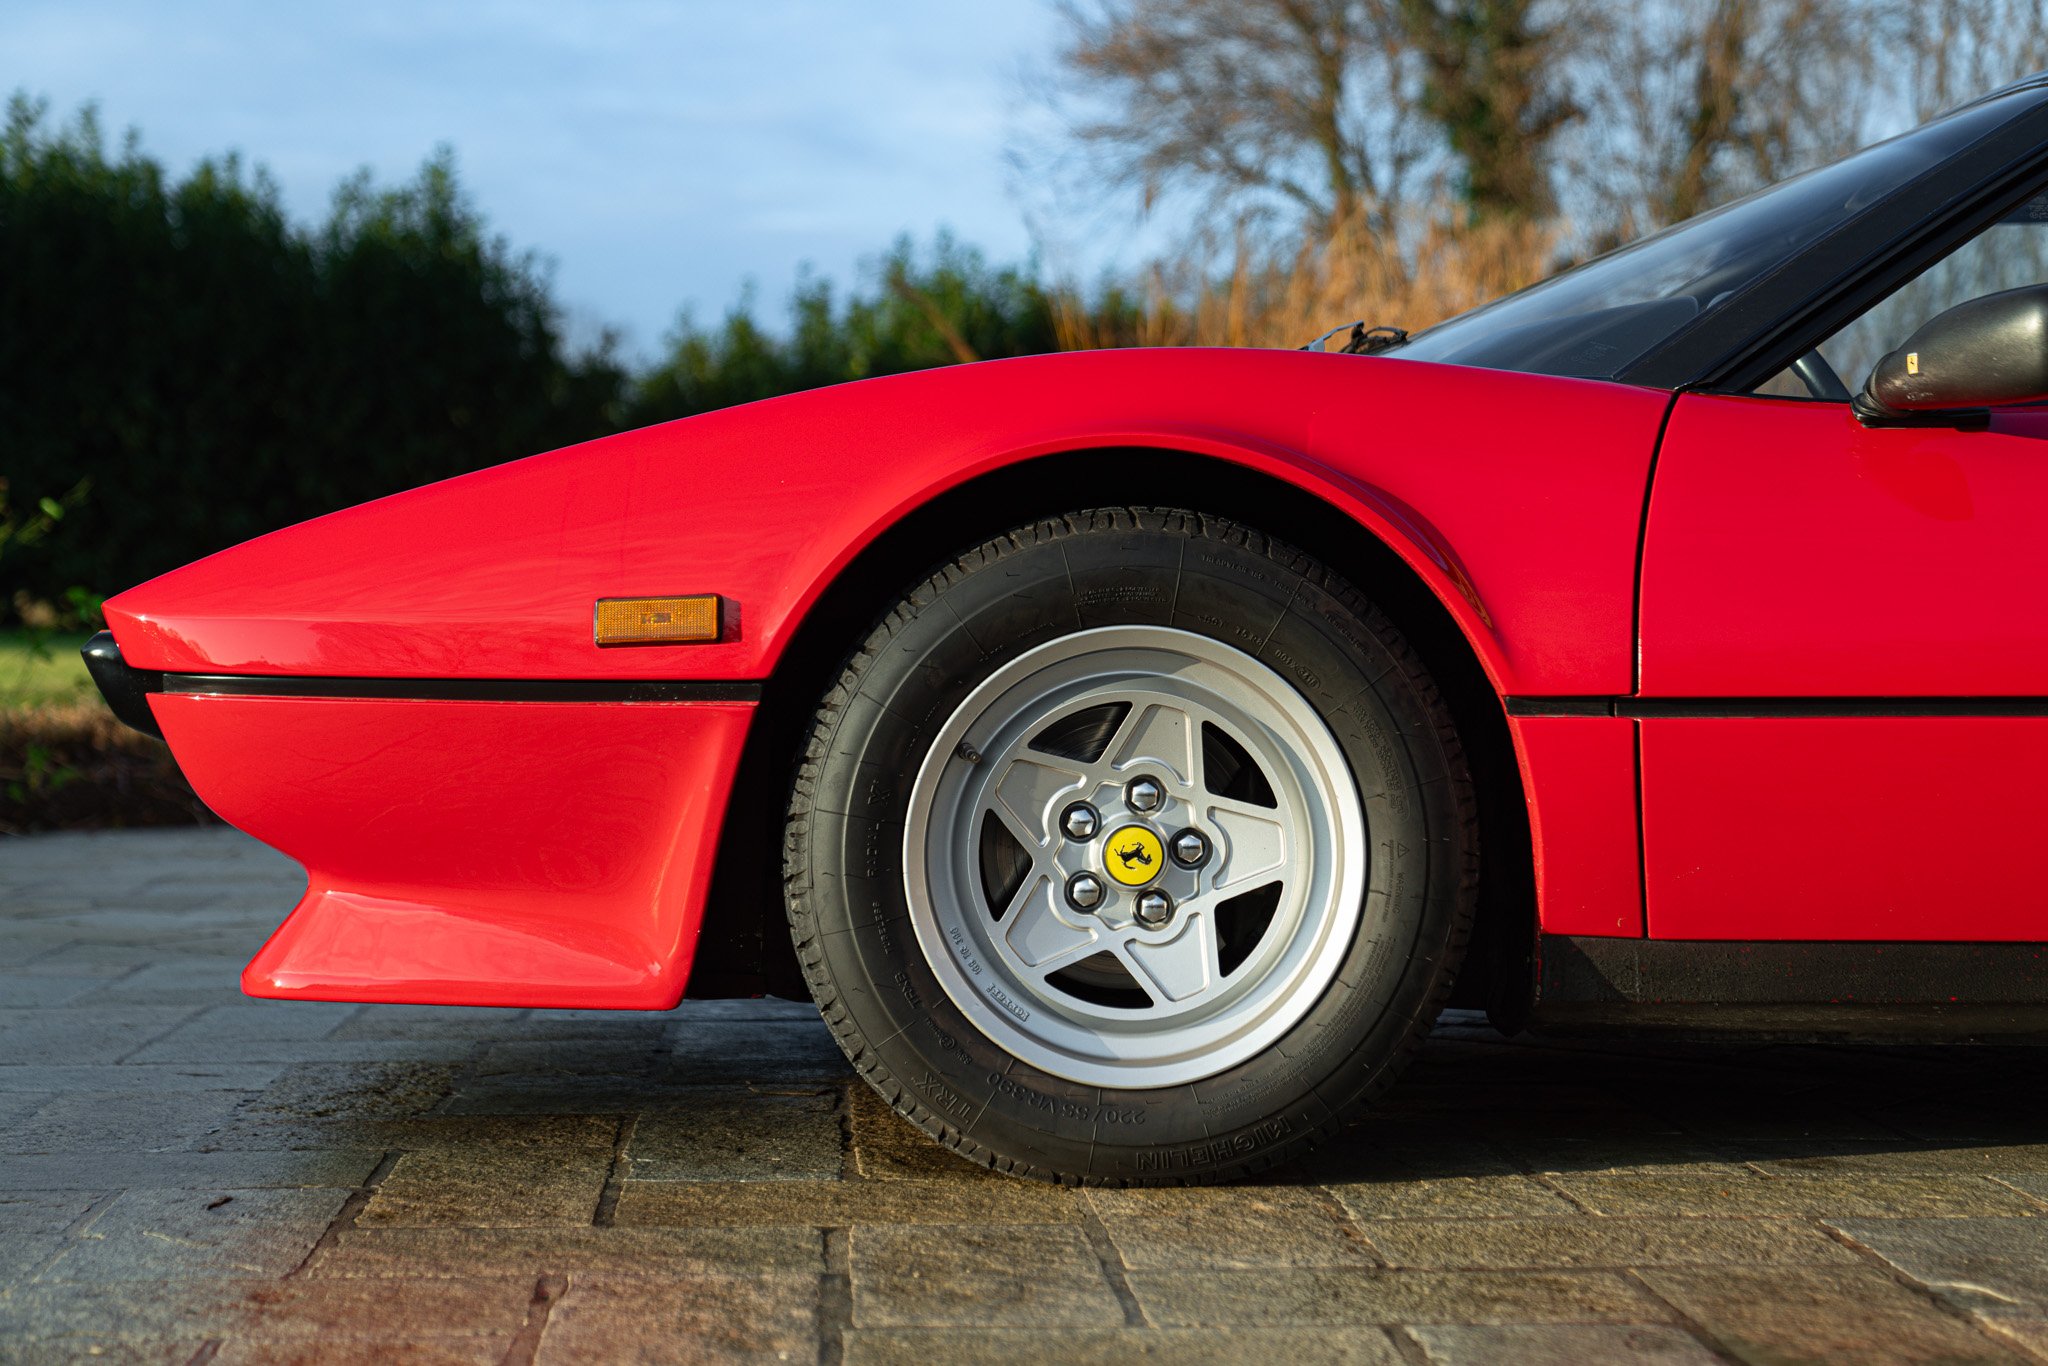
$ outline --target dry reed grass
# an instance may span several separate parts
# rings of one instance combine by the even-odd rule
[[[1341,230],[1293,249],[1273,248],[1241,236],[1221,266],[1198,260],[1155,265],[1145,273],[1142,287],[1114,308],[1068,288],[1056,292],[1055,324],[1062,349],[1160,345],[1292,347],[1354,318],[1415,331],[1541,279],[1558,267],[1562,235],[1556,227],[1517,221],[1468,225],[1432,218],[1398,249],[1365,232]]]

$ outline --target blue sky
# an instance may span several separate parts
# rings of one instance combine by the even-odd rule
[[[1007,260],[1030,251],[1026,207],[1033,194],[1006,167],[1005,152],[1030,125],[1018,74],[1053,51],[1057,20],[1041,0],[700,0],[461,4],[373,0],[342,4],[236,0],[8,0],[0,6],[0,90],[47,96],[59,117],[94,99],[110,132],[139,127],[147,150],[180,172],[201,155],[235,149],[271,170],[296,215],[321,214],[337,180],[362,165],[384,181],[406,178],[440,142],[455,147],[465,183],[498,232],[555,260],[557,291],[580,334],[619,324],[633,354],[650,353],[684,304],[706,321],[722,313],[752,276],[772,313],[803,262],[841,281],[902,230],[924,239],[941,226]]]

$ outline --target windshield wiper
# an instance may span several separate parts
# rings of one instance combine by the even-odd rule
[[[1369,326],[1361,320],[1334,328],[1300,348],[1305,351],[1321,351],[1329,339],[1348,329],[1350,334],[1344,345],[1337,349],[1339,354],[1373,355],[1407,342],[1410,333],[1401,328],[1390,326]]]

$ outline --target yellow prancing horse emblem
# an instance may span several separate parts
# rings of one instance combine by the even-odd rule
[[[1150,829],[1139,825],[1129,825],[1114,831],[1105,842],[1105,865],[1110,877],[1120,884],[1131,887],[1141,886],[1151,880],[1163,865],[1164,849],[1160,837]]]

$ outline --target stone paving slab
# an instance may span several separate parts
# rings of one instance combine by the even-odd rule
[[[791,1095],[710,1094],[690,1110],[640,1117],[632,1133],[629,1179],[637,1181],[839,1180],[843,1173],[845,1144],[836,1094]]]
[[[1359,1363],[2022,1361],[2048,1356],[2048,1051],[1500,1038],[1474,1019],[1449,1015],[1377,1117],[1295,1168],[1226,1190],[1077,1191],[1019,1182],[966,1165],[900,1121],[850,1072],[805,1002],[703,1002],[661,1015],[255,1002],[238,996],[237,973],[304,884],[295,866],[232,831],[43,836],[0,841],[0,1360],[192,1363],[641,1361]]]
[[[1394,1366],[1407,1360],[1385,1333],[1308,1329],[1093,1330],[976,1328],[892,1330],[863,1328],[849,1330],[844,1339],[846,1366],[935,1366],[939,1363],[975,1363],[979,1366],[1041,1366],[1050,1361],[1072,1366],[1118,1366],[1131,1362],[1169,1363],[1173,1366],[1235,1366],[1239,1363],[1327,1363],[1331,1366]]]
[[[1357,1267],[1383,1264],[1368,1235],[1326,1191],[1272,1186],[1189,1189],[1091,1190],[1085,1197],[1104,1225],[1125,1267],[1133,1271],[1208,1270],[1271,1267]]]
[[[2048,1220],[2034,1219],[1841,1219],[1828,1224],[1855,1245],[1958,1308],[1991,1318],[2048,1319]]]
[[[1804,1361],[2004,1362],[2029,1360],[2025,1352],[1969,1317],[1931,1309],[1925,1289],[1902,1282],[1878,1267],[1821,1270],[1730,1268],[1703,1270],[1651,1269],[1638,1274],[1646,1288],[1687,1318],[1713,1344],[1741,1361]]]
[[[425,1280],[416,1284],[305,1280],[264,1283],[249,1279],[193,1282],[162,1288],[118,1285],[38,1284],[21,1287],[0,1304],[0,1337],[20,1348],[34,1343],[53,1359],[79,1346],[85,1356],[94,1340],[120,1342],[141,1348],[208,1342],[314,1340],[332,1345],[360,1339],[490,1339],[500,1356],[524,1324],[533,1298],[533,1281],[523,1278]]]
[[[350,1229],[340,1231],[308,1261],[304,1274],[311,1277],[386,1278],[407,1279],[512,1274],[534,1278],[551,1273],[583,1273],[657,1278],[715,1274],[742,1267],[750,1272],[822,1275],[826,1269],[823,1232],[813,1226],[773,1225],[734,1229],[647,1229],[589,1226],[556,1230],[458,1227]]]
[[[1517,1366],[1582,1366],[1597,1362],[1627,1362],[1634,1366],[1707,1366],[1723,1359],[1684,1330],[1667,1326],[1548,1324],[1544,1325],[1430,1325],[1405,1330],[1420,1348],[1423,1359],[1438,1366],[1493,1366],[1498,1363],[1513,1363]]]
[[[822,1290],[818,1276],[771,1273],[677,1275],[653,1290],[644,1279],[591,1274],[570,1278],[551,1310],[537,1345],[539,1362],[578,1364],[617,1360],[711,1362],[815,1359]]]

